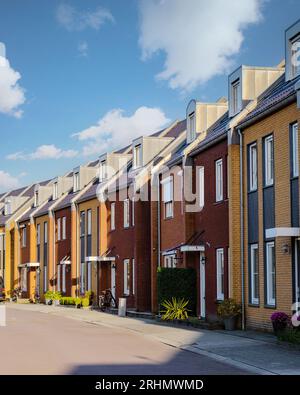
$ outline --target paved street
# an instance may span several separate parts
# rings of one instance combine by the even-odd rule
[[[39,308],[55,312],[48,314],[39,311],[33,306],[8,305],[7,312],[7,327],[0,327],[1,374],[214,374],[245,374],[243,370],[215,360],[209,357],[186,351],[177,348],[163,343],[150,336],[146,336],[136,331],[109,327],[105,322],[101,325],[82,320],[67,318],[65,314],[74,315],[78,311],[69,309],[45,307]],[[94,312],[84,312],[80,314],[98,314]]]

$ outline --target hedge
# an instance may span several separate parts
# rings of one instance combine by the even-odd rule
[[[195,269],[189,268],[158,268],[157,279],[158,283],[157,284],[158,299],[159,311],[161,303],[165,300],[171,300],[172,297],[179,298],[183,298],[189,301],[188,308],[190,310],[189,315],[196,315],[197,297],[197,275]]]

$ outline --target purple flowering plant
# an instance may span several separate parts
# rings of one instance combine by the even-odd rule
[[[271,321],[274,322],[279,323],[286,324],[288,323],[290,319],[288,315],[286,313],[282,312],[274,312],[271,316]]]

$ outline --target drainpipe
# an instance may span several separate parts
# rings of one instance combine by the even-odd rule
[[[55,217],[54,212],[53,210],[49,210],[49,217],[53,218],[52,219],[52,223],[53,227],[52,233],[53,251],[53,285],[54,293],[56,290],[56,281],[54,280],[56,277],[56,266],[55,247],[56,242],[55,235]],[[48,236],[48,243],[49,241],[49,234]],[[49,273],[49,268],[48,271]],[[44,263],[45,265],[45,262]],[[49,282],[49,279],[48,280]]]
[[[241,253],[241,259],[240,263],[241,271],[241,280],[242,296],[241,294],[242,302],[242,330],[245,330],[245,301],[244,278],[244,217],[243,194],[243,137],[242,133],[240,129],[238,129],[239,138],[240,144],[240,225],[241,229],[240,233],[241,237],[240,243]]]

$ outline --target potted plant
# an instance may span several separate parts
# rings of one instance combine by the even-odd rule
[[[282,312],[274,312],[271,316],[270,318],[272,322],[274,333],[277,334],[285,330],[290,320],[290,318],[286,313]]]
[[[59,306],[61,297],[61,293],[56,291],[57,292],[53,292],[53,298],[54,304],[55,306]]]
[[[241,305],[237,303],[234,299],[229,298],[224,300],[219,304],[217,309],[217,313],[223,320],[225,328],[225,330],[235,330],[237,325],[237,319],[238,317],[241,313]]]
[[[48,291],[44,294],[45,304],[47,305],[51,305],[53,300],[53,291]]]

